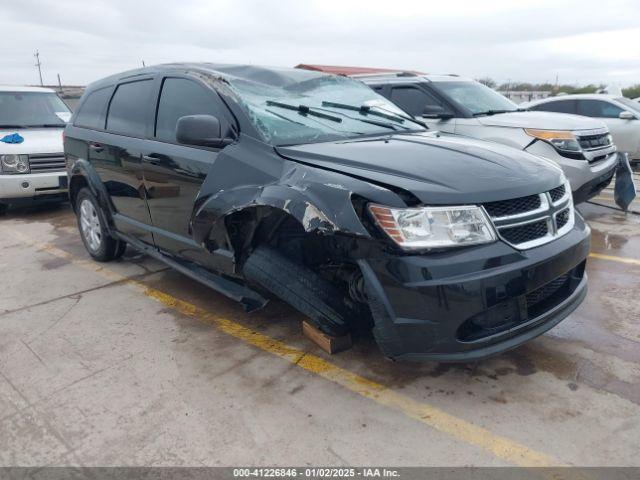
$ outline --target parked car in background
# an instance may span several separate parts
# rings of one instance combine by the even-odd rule
[[[264,306],[268,295],[274,295],[301,311],[323,332],[338,336],[371,328],[383,353],[393,358],[465,361],[493,355],[528,341],[556,325],[580,304],[586,293],[585,263],[589,250],[589,229],[574,208],[569,187],[560,168],[540,158],[500,144],[427,131],[422,124],[361,83],[351,79],[304,70],[209,64],[176,64],[145,68],[113,76],[89,85],[64,135],[70,177],[70,199],[77,216],[80,233],[89,254],[99,262],[121,257],[127,243],[244,304],[249,311]]]
[[[577,94],[575,95],[566,95],[559,97],[550,97],[545,99],[533,101],[522,105],[532,111],[541,112],[559,112],[580,115],[593,118],[605,123],[610,130],[613,140],[619,151],[627,153],[631,162],[640,161],[640,103],[621,96],[602,94]]]
[[[554,113],[528,112],[497,92],[476,81],[453,75],[420,75],[402,72],[353,76],[393,102],[412,115],[424,121],[433,129],[500,143],[552,160],[560,165],[570,182],[575,203],[583,202],[595,196],[611,182],[618,160],[615,146],[608,129],[601,121]]]
[[[0,87],[0,211],[5,210],[11,205],[27,204],[39,201],[59,201],[66,200],[67,178],[62,142],[62,132],[72,113],[52,89],[33,87]]]

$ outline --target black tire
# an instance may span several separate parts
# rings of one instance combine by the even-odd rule
[[[102,262],[108,262],[118,258],[123,255],[126,245],[122,247],[123,242],[111,236],[107,226],[106,217],[99,204],[96,198],[88,188],[83,188],[78,193],[76,197],[77,222],[81,237],[86,249],[93,259]],[[91,220],[91,229],[95,235],[89,234],[87,229],[83,229],[83,215]]]
[[[342,336],[349,332],[347,320],[350,316],[348,307],[344,304],[344,294],[329,282],[306,267],[291,261],[274,248],[262,246],[257,248],[247,260],[244,265],[243,271],[245,278],[259,285],[310,318],[313,324],[323,332],[333,336]]]

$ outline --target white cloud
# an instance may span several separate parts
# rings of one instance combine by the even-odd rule
[[[32,52],[40,50],[45,82],[54,83],[58,72],[66,83],[85,83],[116,72],[140,66],[143,59],[147,64],[175,61],[203,61],[264,64],[291,66],[302,62],[389,67],[492,77],[499,81],[553,81],[558,74],[562,82],[616,82],[623,85],[640,82],[640,50],[636,47],[639,36],[640,2],[629,0],[603,2],[592,0],[550,1],[437,1],[308,0],[251,1],[171,0],[142,1],[128,0],[21,0],[18,5],[4,6],[0,24],[5,46],[0,83],[34,83],[38,80]]]

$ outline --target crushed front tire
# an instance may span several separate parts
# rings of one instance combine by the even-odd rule
[[[344,294],[332,284],[305,266],[291,261],[274,248],[264,246],[260,246],[249,256],[244,265],[243,271],[245,278],[259,285],[310,318],[312,323],[325,333],[334,336],[342,336],[349,332],[348,322],[349,310],[344,301]]]

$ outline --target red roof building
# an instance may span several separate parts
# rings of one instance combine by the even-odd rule
[[[367,67],[337,66],[325,65],[299,64],[295,68],[317,71],[331,74],[347,76],[367,74],[403,72],[408,70],[398,69],[375,68]],[[420,74],[424,72],[410,71],[411,73]]]

